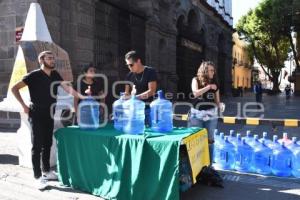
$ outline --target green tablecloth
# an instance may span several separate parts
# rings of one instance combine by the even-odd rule
[[[58,166],[59,179],[63,184],[82,190],[107,199],[130,200],[167,200],[165,199],[175,200],[179,199],[179,149],[182,139],[194,133],[198,132],[201,128],[176,128],[171,134],[163,136],[152,136],[153,132],[147,130],[145,135],[125,135],[115,130],[111,124],[94,131],[90,131],[82,130],[77,127],[71,127],[59,129],[54,133],[57,140],[58,156]]]

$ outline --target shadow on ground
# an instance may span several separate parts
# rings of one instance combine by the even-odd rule
[[[186,192],[181,194],[181,200],[212,200],[216,199],[229,200],[254,200],[252,199],[259,200],[283,200],[281,199],[287,200],[291,200],[300,199],[299,193],[293,193],[293,190],[279,188],[248,184],[238,182],[224,181],[224,189],[215,187],[211,187],[201,184],[197,184],[190,189],[190,190]]]

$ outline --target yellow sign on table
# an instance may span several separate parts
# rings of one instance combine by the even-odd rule
[[[203,167],[209,165],[210,163],[209,153],[208,142],[207,129],[203,129],[198,132],[188,137],[183,139],[183,143],[186,145],[189,158],[192,171],[193,180],[193,184],[196,183],[196,177],[200,172],[202,168]]]

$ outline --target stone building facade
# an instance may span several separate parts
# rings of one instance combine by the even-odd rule
[[[190,82],[202,60],[212,60],[217,66],[222,94],[230,94],[231,83],[232,53],[232,31],[231,0],[53,0],[49,1],[43,0],[8,0],[0,2],[0,95],[5,96],[17,49],[16,36],[16,30],[20,30],[24,25],[28,9],[31,2],[36,2],[40,3],[48,25],[52,39],[69,53],[73,72],[75,77],[80,73],[82,65],[93,61],[99,70],[107,75],[110,82],[123,79],[128,70],[125,66],[124,55],[128,50],[137,49],[143,56],[143,61],[146,65],[153,66],[158,71],[159,87],[167,92],[181,92],[188,93],[190,89]]]

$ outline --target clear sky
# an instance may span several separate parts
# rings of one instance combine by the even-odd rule
[[[261,0],[232,0],[232,8],[233,24],[235,28],[235,25],[238,21],[243,15],[247,14],[247,13],[251,8],[255,8]]]

